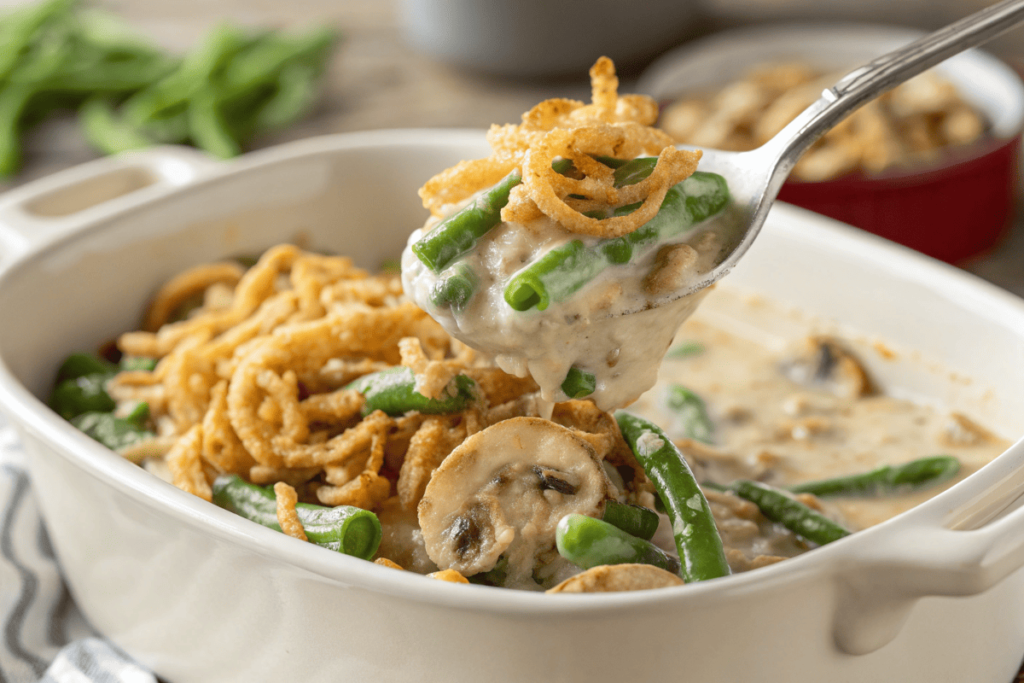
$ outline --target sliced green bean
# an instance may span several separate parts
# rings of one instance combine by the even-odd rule
[[[607,500],[603,520],[634,536],[647,540],[651,540],[656,532],[660,522],[660,518],[656,512],[648,508],[636,505],[620,503]]]
[[[439,273],[449,266],[455,260],[474,248],[478,240],[501,222],[500,215],[501,209],[507,204],[511,190],[522,181],[521,173],[517,170],[510,173],[493,187],[479,195],[466,206],[442,221],[412,246],[413,253],[435,273]]]
[[[150,372],[154,370],[157,364],[157,360],[153,358],[138,356],[126,356],[119,362],[119,370],[124,371],[146,371]]]
[[[381,410],[391,416],[399,416],[411,411],[416,411],[426,414],[448,414],[462,411],[473,398],[474,381],[465,375],[457,375],[454,379],[456,394],[438,399],[427,398],[415,390],[415,375],[409,367],[399,366],[361,377],[350,384],[345,388],[357,390],[364,395],[365,403],[362,414],[367,415],[376,410]]]
[[[591,373],[573,366],[569,370],[561,386],[562,391],[571,399],[579,399],[593,394],[596,389],[596,377]]]
[[[370,560],[376,552],[382,539],[382,527],[374,512],[351,506],[326,507],[303,503],[296,503],[296,512],[309,541],[325,548],[366,560]],[[277,531],[282,531],[278,522],[276,497],[272,487],[263,488],[246,482],[236,475],[221,475],[213,483],[213,503],[245,518]]]
[[[65,380],[58,383],[51,393],[47,404],[67,421],[79,415],[86,413],[114,411],[117,403],[110,397],[105,388],[106,383],[112,375],[105,373],[96,373]]]
[[[704,401],[692,391],[678,384],[674,384],[669,386],[666,398],[666,405],[675,415],[677,421],[685,436],[709,444],[713,442],[714,425],[708,415]]]
[[[479,285],[479,279],[473,270],[464,263],[457,263],[442,274],[431,289],[431,302],[439,308],[450,308],[457,313],[463,311]]]
[[[490,189],[480,194],[464,208],[446,218],[412,246],[413,253],[435,273],[439,273],[460,257],[474,248],[478,240],[501,222],[500,211],[508,202],[510,191],[522,181],[521,173],[515,169]],[[573,166],[569,160],[560,159],[552,162],[552,168],[561,173],[567,172]]]
[[[561,519],[556,528],[556,545],[560,555],[577,566],[588,569],[596,566],[635,563],[652,565],[679,575],[681,570],[679,561],[648,541],[634,536],[607,522],[578,514],[569,514]]]
[[[514,310],[525,311],[535,307],[544,311],[551,302],[564,300],[581,288],[609,266],[625,264],[656,245],[682,233],[723,210],[728,203],[729,195],[725,179],[714,173],[696,172],[685,180],[669,189],[656,215],[643,226],[623,237],[599,240],[591,247],[578,240],[553,248],[537,260],[521,269],[510,281],[505,290],[505,300]]]
[[[640,417],[621,411],[615,415],[621,432],[648,476],[654,484],[671,521],[676,545],[682,565],[681,576],[687,583],[721,577],[731,573],[710,507],[682,454],[659,427]]]
[[[110,412],[88,412],[80,414],[70,419],[71,424],[84,433],[112,450],[117,451],[145,440],[154,438],[155,434],[145,427],[149,419],[149,408],[147,403],[139,403],[129,415],[123,418],[116,417]]]
[[[919,489],[937,485],[955,477],[960,469],[960,462],[957,458],[947,455],[938,455],[918,459],[901,465],[883,466],[865,473],[803,483],[787,488],[794,493],[810,493],[820,497],[857,496],[871,497],[889,495],[897,495]]]
[[[851,532],[797,500],[787,493],[763,483],[744,480],[740,480],[729,486],[738,496],[756,504],[767,519],[781,524],[794,533],[818,545],[824,545],[849,535]]]
[[[58,370],[56,381],[57,383],[67,380],[94,374],[104,374],[113,375],[119,367],[94,354],[84,353],[73,353],[65,359]]]

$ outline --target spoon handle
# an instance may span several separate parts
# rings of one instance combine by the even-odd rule
[[[765,145],[778,159],[774,174],[781,183],[801,154],[816,140],[863,104],[954,55],[983,43],[1024,22],[1024,0],[1003,0],[921,38],[905,46],[879,57],[847,74]]]

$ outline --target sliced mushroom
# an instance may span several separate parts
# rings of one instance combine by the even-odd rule
[[[428,555],[442,569],[456,569],[466,577],[492,569],[504,553],[508,561],[507,585],[528,585],[538,555],[554,547],[556,525],[563,516],[573,513],[601,517],[610,485],[592,446],[568,429],[536,417],[517,417],[494,424],[464,440],[436,470],[418,507],[418,517]]]
[[[592,568],[568,579],[547,591],[549,593],[569,593],[614,592],[652,589],[683,585],[684,581],[677,575],[660,568],[644,564],[622,564],[618,565],[603,565]]]
[[[821,389],[841,398],[857,398],[868,393],[870,389],[870,383],[866,373],[853,355],[832,338],[820,336],[807,338],[794,353],[782,361],[780,365],[781,372],[792,381],[802,386]]]

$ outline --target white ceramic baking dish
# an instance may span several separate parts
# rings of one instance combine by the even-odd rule
[[[0,230],[6,265],[0,279],[0,406],[16,425],[27,447],[36,494],[75,599],[94,626],[171,683],[282,681],[749,681],[789,683],[831,681],[1009,682],[1024,651],[1024,513],[1015,503],[1024,485],[1024,447],[1020,443],[961,484],[890,522],[780,564],[704,584],[640,593],[552,596],[438,582],[342,556],[259,527],[161,482],[90,440],[48,410],[41,401],[63,356],[133,327],[156,284],[186,266],[291,240],[350,254],[369,268],[398,253],[410,231],[426,217],[414,190],[431,174],[458,161],[487,154],[483,133],[470,131],[385,131],[313,139],[254,154],[229,165],[213,164],[183,149],[161,149],[95,162],[0,197]],[[903,349],[906,362],[868,359],[885,387],[970,411],[1009,437],[1024,433],[1024,303],[967,275],[784,204],[774,209],[757,243],[729,280]],[[918,366],[949,366],[972,382],[916,370]]]

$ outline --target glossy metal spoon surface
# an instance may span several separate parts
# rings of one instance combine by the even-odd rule
[[[714,283],[728,273],[749,248],[758,234],[783,183],[802,153],[815,141],[862,105],[950,57],[987,41],[1006,31],[1024,23],[1024,0],[1004,0],[874,60],[848,73],[762,147],[746,152],[729,152],[705,148],[698,169],[720,174],[728,179],[733,205],[721,261],[703,277],[689,287],[672,293],[657,303],[663,303],[700,290]],[[680,145],[685,150],[693,147]]]

